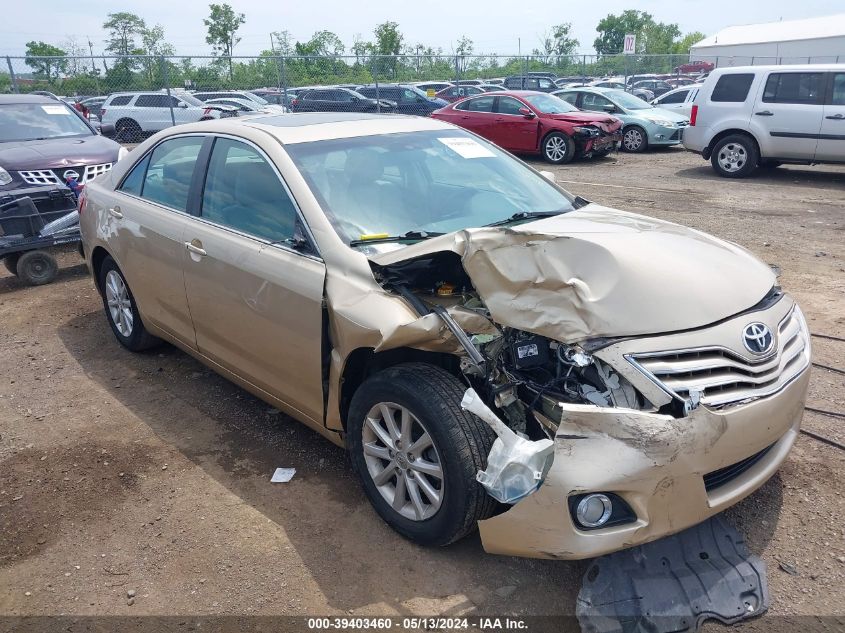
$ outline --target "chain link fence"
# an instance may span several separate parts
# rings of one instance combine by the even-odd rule
[[[434,109],[431,98],[436,95],[450,101],[488,89],[490,85],[551,91],[567,83],[582,83],[611,78],[630,89],[638,79],[696,80],[701,74],[719,66],[845,62],[845,57],[707,57],[684,55],[625,55],[511,56],[505,55],[283,56],[265,54],[252,57],[168,57],[146,56],[104,57],[5,57],[6,73],[0,67],[0,93],[49,92],[72,103],[94,122],[113,127],[128,140],[180,123],[236,115],[252,111],[362,111],[395,112],[426,115]],[[353,90],[367,98],[362,100],[348,91]]]

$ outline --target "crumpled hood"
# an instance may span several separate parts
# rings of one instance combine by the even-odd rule
[[[612,337],[663,333],[705,326],[745,310],[760,301],[774,285],[775,277],[770,269],[743,248],[679,225],[591,204],[576,211],[508,228],[473,228],[428,240],[397,251],[370,256],[371,261],[383,266],[440,251],[453,251],[461,256],[463,266],[495,322],[568,343],[594,337]]]
[[[50,169],[87,164],[99,164],[117,161],[120,145],[107,138],[94,134],[84,137],[56,138],[39,141],[31,141],[0,143],[0,166],[8,170]]]
[[[591,112],[571,112],[560,114],[544,114],[543,118],[559,121],[563,121],[580,125],[594,125],[607,132],[614,131],[623,125],[620,120],[610,115]]]

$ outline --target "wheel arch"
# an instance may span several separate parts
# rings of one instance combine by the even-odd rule
[[[421,362],[442,368],[461,379],[460,363],[458,357],[452,354],[426,351],[408,347],[402,347],[375,353],[374,348],[358,348],[352,351],[347,357],[341,377],[339,398],[340,418],[346,431],[349,410],[352,399],[359,386],[370,376],[380,371],[396,365],[412,362]]]
[[[708,161],[716,144],[725,137],[732,135],[741,135],[750,138],[755,145],[759,157],[762,158],[761,148],[759,142],[754,134],[746,129],[734,128],[732,127],[721,131],[713,136],[705,149],[702,153],[702,155]]]
[[[105,258],[111,256],[109,252],[104,247],[97,245],[92,252],[91,257],[91,271],[94,278],[95,285],[99,293],[102,295],[103,291],[100,281],[100,271]]]

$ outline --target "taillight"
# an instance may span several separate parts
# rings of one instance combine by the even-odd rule
[[[212,111],[212,109],[210,108],[205,108],[203,114],[203,116],[209,116]]]
[[[106,111],[105,109],[101,109],[100,112],[100,120],[101,122],[106,113]]]
[[[697,105],[693,105],[691,109],[690,120],[690,126],[695,126],[698,112],[698,107]]]
[[[291,100],[291,105],[298,105],[299,101],[297,98],[295,98]]]

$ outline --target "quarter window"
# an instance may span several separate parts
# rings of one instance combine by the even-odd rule
[[[270,241],[281,241],[293,237],[296,221],[296,213],[294,204],[275,171],[261,154],[247,144],[230,139],[220,138],[215,141],[211,156],[203,194],[202,217],[221,225]]]
[[[753,73],[742,73],[738,74],[726,74],[721,76],[718,80],[711,96],[711,101],[718,102],[733,102],[740,103],[745,101],[754,78]]]
[[[171,139],[163,142],[153,150],[143,183],[141,197],[180,211],[186,211],[190,187],[194,170],[204,138],[194,136]]]
[[[763,102],[772,103],[811,104],[818,104],[822,102],[825,74],[821,73],[773,73],[768,78],[764,91]]]

